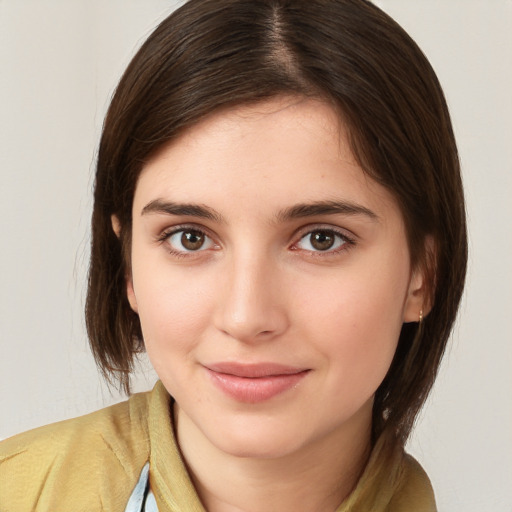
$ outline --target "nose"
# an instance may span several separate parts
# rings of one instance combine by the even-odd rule
[[[215,322],[218,329],[232,338],[245,343],[259,342],[272,339],[282,334],[288,328],[288,318],[286,307],[285,291],[282,286],[279,268],[267,258],[248,255],[232,259],[224,268],[218,299]]]

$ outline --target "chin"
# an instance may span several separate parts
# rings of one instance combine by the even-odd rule
[[[239,458],[269,459],[285,457],[298,451],[306,445],[315,437],[313,432],[309,433],[302,428],[296,428],[300,425],[295,421],[284,422],[268,416],[253,416],[248,418],[241,414],[229,421],[224,420],[223,427],[219,429],[219,423],[210,425],[203,429],[204,434],[215,447],[223,452]]]
[[[300,443],[295,442],[291,443],[289,438],[284,440],[281,436],[267,436],[261,435],[257,437],[240,436],[224,437],[216,442],[212,438],[212,442],[216,445],[218,449],[234,457],[257,459],[273,459],[282,458],[292,454],[300,449]]]

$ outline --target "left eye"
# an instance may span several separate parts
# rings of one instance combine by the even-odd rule
[[[323,252],[332,251],[338,249],[348,242],[348,239],[335,231],[323,229],[318,229],[308,233],[301,238],[297,245],[298,248],[304,250],[318,252]]]
[[[195,229],[182,229],[169,235],[167,239],[167,242],[175,252],[194,252],[208,249],[214,246],[214,242],[203,232]]]

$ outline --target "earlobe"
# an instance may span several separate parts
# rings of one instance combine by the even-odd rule
[[[136,313],[138,314],[138,307],[136,298],[133,286],[133,282],[131,277],[127,277],[126,280],[126,291],[128,300],[132,310]]]
[[[121,229],[121,224],[119,218],[114,214],[112,214],[111,217],[111,222],[112,228],[114,232],[118,238],[120,237]]]
[[[424,273],[418,269],[413,274],[410,281],[408,293],[404,310],[404,315],[403,320],[405,323],[412,322],[418,322],[426,316],[430,310],[430,302],[428,298],[428,294],[426,292]]]
[[[434,269],[435,263],[435,245],[433,237],[427,236],[425,240],[425,256],[423,262],[418,264],[411,277],[409,288],[404,310],[404,322],[421,322],[429,313],[432,307],[432,296],[431,282],[435,273]]]
[[[126,292],[129,303],[131,308],[134,312],[138,314],[138,308],[135,294],[133,286],[133,281],[131,275],[126,274],[125,278],[126,284]],[[111,215],[111,220],[112,228],[117,237],[120,238],[121,234],[121,224],[119,219],[115,214]]]

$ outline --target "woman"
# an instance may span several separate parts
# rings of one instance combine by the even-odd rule
[[[132,61],[115,92],[105,123],[98,156],[92,229],[92,249],[86,317],[91,346],[100,367],[129,391],[129,375],[135,353],[145,348],[161,381],[151,393],[133,396],[128,402],[73,420],[13,437],[2,445],[0,503],[8,510],[308,510],[436,510],[432,490],[423,469],[402,450],[415,418],[432,385],[462,294],[466,260],[464,205],[457,153],[447,108],[438,81],[422,53],[401,28],[372,4],[359,0],[278,1],[191,0],[160,24]]]

